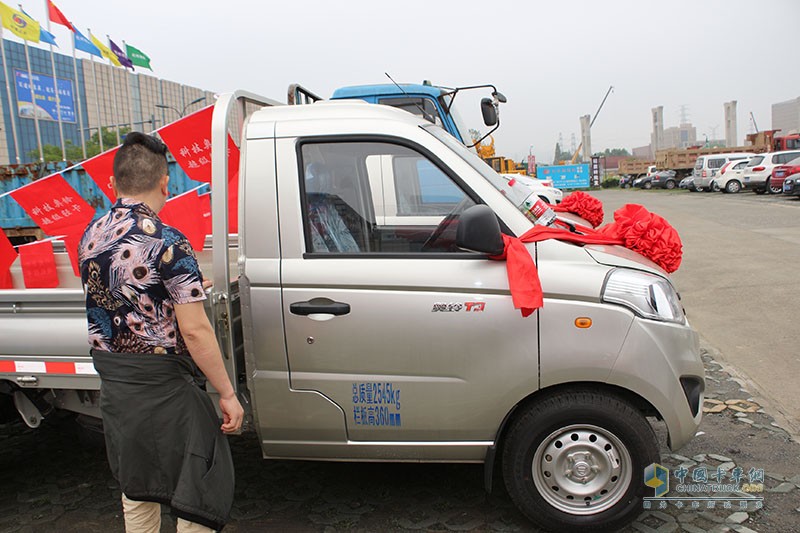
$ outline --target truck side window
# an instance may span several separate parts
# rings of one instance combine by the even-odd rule
[[[431,99],[422,97],[393,97],[389,98],[380,98],[377,103],[398,108],[423,118],[434,124],[442,126],[443,124],[436,107],[434,103]]]
[[[467,253],[455,247],[455,235],[460,213],[475,203],[456,181],[432,160],[410,148],[383,142],[338,142],[334,143],[304,143],[301,149],[303,174],[302,178],[303,208],[306,250],[313,254],[370,254]]]

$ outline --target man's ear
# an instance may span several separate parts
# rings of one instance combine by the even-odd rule
[[[110,185],[115,197],[119,199],[120,195],[117,187],[115,175],[114,177],[113,175],[109,177]]]
[[[161,177],[159,183],[161,192],[166,198],[169,194],[168,186],[169,180],[169,176],[170,175],[166,174],[165,175]]]

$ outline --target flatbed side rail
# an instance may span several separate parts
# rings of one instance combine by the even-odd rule
[[[233,299],[238,297],[238,288],[232,287],[231,283],[228,216],[228,136],[230,135],[235,143],[240,143],[247,117],[261,107],[284,105],[280,102],[245,91],[237,91],[220,95],[215,104],[212,119],[211,135],[212,149],[212,243],[213,286],[210,295],[211,316],[223,356],[226,369],[237,393],[239,393],[235,353],[235,330]]]
[[[291,84],[288,89],[287,100],[288,105],[300,105],[309,104],[323,100],[323,98],[302,86],[298,84]]]

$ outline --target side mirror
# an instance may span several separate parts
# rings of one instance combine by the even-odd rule
[[[486,126],[494,126],[497,122],[497,111],[491,98],[483,98],[481,101],[481,111],[483,116],[483,120]]]
[[[456,246],[462,249],[485,253],[491,255],[500,255],[504,249],[504,244],[498,220],[492,209],[485,205],[476,205],[467,209],[460,215],[456,233]]]

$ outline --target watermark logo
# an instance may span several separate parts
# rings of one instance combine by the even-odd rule
[[[723,509],[733,509],[735,504],[742,510],[763,508],[763,497],[751,493],[761,493],[764,489],[764,469],[758,468],[743,469],[730,463],[730,470],[722,465],[717,467],[697,466],[690,471],[683,464],[672,471],[657,463],[652,463],[644,469],[644,484],[654,489],[654,497],[643,497],[643,508],[648,509],[667,509],[669,505],[681,509],[713,509],[719,507]],[[665,496],[670,490],[670,479],[674,475],[673,496]]]
[[[666,494],[669,490],[669,469],[657,463],[653,463],[645,468],[644,475],[644,482],[646,486],[653,488],[655,492],[654,497],[660,497]]]

